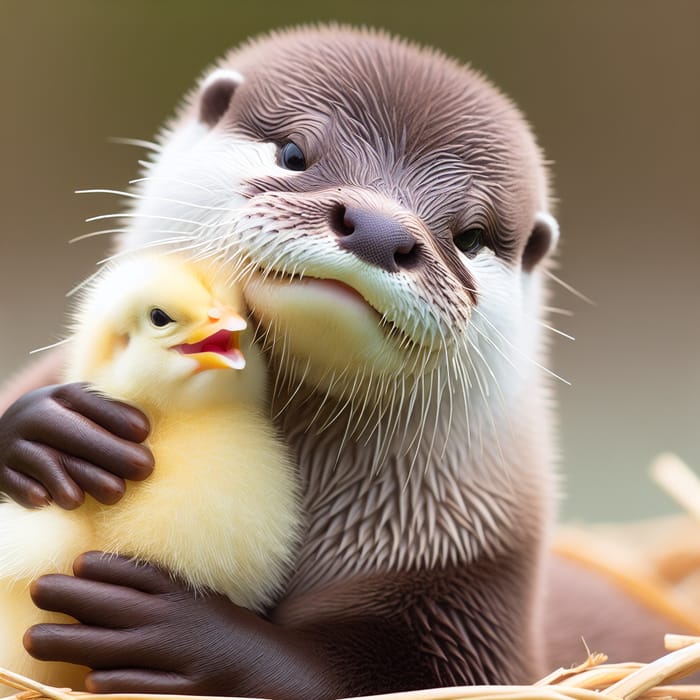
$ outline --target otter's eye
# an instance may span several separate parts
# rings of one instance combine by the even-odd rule
[[[290,141],[284,144],[280,151],[280,162],[283,168],[295,171],[302,171],[307,169],[306,160],[304,155],[300,148],[294,143]]]
[[[153,325],[160,328],[175,322],[163,309],[155,308],[150,311],[150,320]]]
[[[459,250],[466,254],[471,254],[476,253],[483,245],[484,229],[474,227],[462,232],[454,237],[454,242]]]

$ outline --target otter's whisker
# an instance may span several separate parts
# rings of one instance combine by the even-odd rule
[[[203,209],[207,211],[222,211],[230,213],[238,211],[229,207],[222,207],[198,204],[173,198],[161,197],[150,195],[144,195],[132,192],[109,189],[102,189],[96,188],[92,189],[75,190],[75,194],[112,194],[127,198],[139,200],[166,202],[176,204],[195,209]]]
[[[395,401],[398,383],[398,378],[387,375],[382,377],[379,393],[381,407],[378,411],[377,422],[378,426],[373,457],[375,463],[373,473],[378,474],[386,462],[393,445],[401,409],[401,404],[396,404]],[[391,387],[391,397],[388,396]]]
[[[72,244],[95,237],[111,234],[119,234],[134,233],[136,229],[130,228],[116,228],[112,229],[104,229],[81,235],[69,240],[68,243]],[[181,235],[179,231],[165,230],[153,230],[148,233],[166,234],[176,236]]]
[[[360,406],[360,413],[355,419],[355,425],[351,433],[354,436],[358,439],[363,435],[366,428],[371,417],[371,412],[364,425],[361,422],[370,403],[368,392],[364,391],[365,395]],[[363,367],[360,384],[363,389],[366,389],[365,380],[365,376],[368,371],[367,367]]]
[[[479,312],[478,308],[474,306],[474,309],[487,324],[493,329],[495,333],[519,355],[532,364],[551,376],[565,384],[571,387],[571,382],[570,382],[523,353],[523,352],[509,341],[486,317],[483,313]],[[491,340],[487,335],[482,334],[485,339],[492,344],[495,349],[506,359],[506,357],[496,345]],[[511,366],[515,368],[515,364]]]
[[[392,405],[386,398],[388,391],[388,385],[391,381],[395,389],[395,384],[389,376],[384,375],[381,379],[381,384],[379,390],[379,394],[380,400],[377,406],[377,440],[383,444],[377,446],[381,448],[374,458],[378,461],[376,465],[378,471],[380,469],[384,459],[383,454],[390,448],[388,432],[390,428],[390,421]],[[384,441],[380,441],[380,434],[379,429],[382,425],[386,427]],[[387,412],[390,414],[387,419]]]
[[[364,422],[357,432],[357,440],[363,439],[363,446],[369,445],[378,420],[377,415],[378,409],[376,401],[370,402],[366,396],[364,403],[369,410],[364,417]],[[369,377],[368,381],[372,381],[375,379],[370,369]]]
[[[569,317],[573,317],[574,313],[573,311],[557,307],[549,306],[544,306],[543,309],[544,312],[548,313],[561,315]]]
[[[419,377],[411,376],[411,391],[405,411],[406,420],[404,425],[401,439],[401,443],[405,445],[408,435],[408,431],[418,395],[418,391]],[[413,443],[412,439],[407,446],[404,454],[408,454]]]
[[[400,375],[392,378],[391,384],[392,390],[391,396],[388,402],[390,409],[387,421],[387,437],[385,443],[385,449],[381,459],[385,460],[393,443],[394,438],[398,430],[398,423],[400,416],[400,410],[403,405],[403,396],[405,384],[403,376]],[[400,387],[402,397],[397,400],[397,392]]]
[[[413,448],[413,455],[411,459],[405,481],[402,487],[402,491],[407,490],[418,456],[419,456],[426,416],[425,387],[425,375],[421,374],[419,383],[421,399],[420,403],[421,407],[421,416],[418,429],[415,434],[408,448],[409,453]]]
[[[277,328],[277,322],[275,321],[268,325],[260,339],[262,346],[273,354],[273,353],[278,335]],[[257,335],[263,327],[261,321],[258,321],[255,332]],[[274,341],[270,342],[270,337],[272,335]],[[271,396],[275,396],[274,391]]]
[[[273,349],[276,355],[279,359],[278,370],[276,374],[272,391],[272,396],[278,396],[281,384],[280,381],[283,374],[283,369],[286,369],[288,345],[288,337],[286,332],[282,336],[282,346],[281,353],[278,354],[276,344]],[[278,342],[278,333],[273,336],[275,344]]]
[[[68,243],[73,244],[81,241],[100,236],[104,235],[113,234],[119,234],[124,233],[130,231],[130,229],[122,228],[115,228],[113,229],[104,229],[80,235],[69,240]]]
[[[328,388],[323,393],[323,397],[316,411],[308,425],[307,430],[313,426],[319,417],[326,403],[330,397],[330,391],[335,384],[337,379],[335,370],[329,370],[322,379],[324,382],[330,375],[330,380],[328,384]],[[320,390],[320,384],[317,388]]]
[[[549,270],[543,268],[542,272],[556,283],[558,284],[575,296],[594,307],[598,305],[595,302],[585,295],[577,290],[573,287],[559,278],[555,275]]]
[[[372,431],[376,433],[372,454],[371,463],[371,475],[377,475],[380,473],[382,466],[381,454],[383,450],[383,445],[384,441],[382,431],[382,426],[381,419],[378,419]]]
[[[414,434],[409,446],[409,450],[415,444],[419,445],[422,441],[423,432],[427,418],[429,407],[426,397],[425,381],[426,379],[426,368],[429,357],[426,354],[423,365],[419,373],[419,380],[416,384],[420,391],[420,398],[419,405],[420,409],[419,428]],[[432,382],[432,371],[431,374],[431,384]]]
[[[65,295],[66,298],[70,298],[76,294],[81,290],[86,287],[96,279],[101,273],[101,269],[99,269],[92,273],[86,278],[80,282],[68,291]]]
[[[162,146],[154,142],[142,139],[119,137],[110,137],[107,142],[120,145],[128,145],[146,149],[155,153],[159,153],[163,150]]]
[[[542,321],[537,320],[536,322],[540,325],[546,329],[571,341],[575,341],[575,337],[565,332],[551,326],[547,324]]]
[[[478,347],[478,339],[480,338],[490,345],[503,360],[520,376],[522,376],[522,369],[516,365],[511,357],[508,356],[505,352],[485,331],[481,329],[475,324],[471,324],[471,329],[477,334],[478,338],[472,339],[472,343],[471,347],[475,349]],[[507,340],[504,337],[503,340]]]
[[[362,386],[366,369],[363,367],[362,374],[356,373],[354,382],[349,394],[351,399],[348,416],[335,458],[334,470],[336,468],[342,455],[345,444],[350,433],[351,429],[355,422],[354,417],[356,392],[358,385]]]
[[[311,359],[307,358],[306,364],[303,372],[294,390],[290,392],[289,396],[284,404],[272,417],[274,421],[277,421],[298,394],[305,382],[311,366]],[[293,376],[297,376],[296,372]]]
[[[187,241],[195,241],[190,237],[182,235],[174,237],[160,239],[142,244],[135,249],[128,249],[117,252],[100,260],[96,264],[99,266],[127,257],[133,254],[135,250],[141,251],[154,248],[163,247]],[[189,250],[191,246],[186,247],[180,247],[167,252],[174,253]]]
[[[488,383],[480,380],[480,373],[472,363],[477,381],[477,386],[481,394],[483,401],[483,405],[486,410],[491,430],[492,436],[495,441],[498,455],[502,466],[507,466],[498,429],[496,423],[492,406],[488,399]],[[488,372],[492,373],[490,366],[480,353],[478,347],[472,343],[471,347],[481,358]],[[505,403],[500,386],[494,376],[497,393],[504,409]],[[481,436],[481,446],[483,454],[483,436]]]
[[[107,214],[91,217],[84,220],[87,224],[95,221],[111,219],[129,218],[144,219],[155,219],[187,224],[194,226],[198,230],[205,228],[218,228],[221,224],[212,225],[197,221],[161,215],[127,212]]]
[[[352,392],[350,392],[348,397],[345,402],[340,404],[329,416],[320,428],[318,429],[317,434],[319,434],[323,432],[329,427],[341,416],[352,400]]]
[[[465,425],[467,440],[467,446],[471,449],[471,432],[469,402],[469,391],[472,386],[471,380],[465,366],[460,352],[456,351],[451,359],[451,367],[454,372],[456,380],[456,384],[461,390],[462,407],[464,411]],[[468,353],[468,345],[463,352]]]
[[[161,176],[146,176],[129,180],[129,184],[132,185],[139,184],[145,182],[171,182],[202,190],[208,193],[215,194],[224,194],[226,190],[214,190],[199,183],[191,182],[176,178]]]
[[[60,340],[48,345],[33,349],[29,351],[29,355],[33,355],[42,352],[56,348],[69,342],[73,339],[71,335]]]
[[[441,374],[439,365],[435,370],[430,373],[431,378],[430,383],[428,403],[434,403],[434,416],[433,427],[427,454],[428,458],[424,467],[424,473],[428,471],[432,461],[435,442],[439,423],[440,412],[439,408],[442,400],[443,391]],[[436,379],[437,386],[435,399],[433,402],[433,380]],[[451,406],[450,408],[450,421],[451,419]],[[441,453],[445,450],[443,446]]]
[[[483,386],[481,375],[472,358],[469,354],[468,359],[469,368],[471,369],[470,376],[474,377],[477,389],[484,400],[484,402],[488,407],[488,403],[485,399],[486,395]],[[483,451],[484,447],[483,438],[483,423],[480,421],[478,426],[479,430],[480,455],[483,457]],[[467,337],[467,342],[472,350],[476,351],[476,345]]]
[[[471,348],[476,354],[481,361],[483,367],[496,385],[498,385],[498,381],[494,372],[490,364],[486,359],[484,355],[481,351],[478,345],[478,342],[472,342],[470,346]],[[500,397],[502,402],[502,406],[505,407],[505,401],[501,393]],[[481,336],[483,337],[488,340],[488,336]],[[489,394],[488,390],[486,394]]]
[[[451,430],[453,418],[453,393],[452,378],[449,365],[446,365],[446,379],[449,403],[448,406],[448,417],[443,445],[440,451],[440,458],[442,459],[446,451]],[[442,349],[441,360],[449,358],[449,350],[446,338],[443,332],[441,324],[437,326],[441,340]],[[442,402],[442,394],[441,394],[437,409],[439,410],[439,406]]]

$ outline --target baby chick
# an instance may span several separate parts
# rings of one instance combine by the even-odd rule
[[[66,381],[88,381],[96,391],[139,407],[149,418],[152,427],[148,443],[155,460],[155,469],[148,481],[129,484],[125,495],[116,506],[105,506],[87,496],[84,505],[70,512],[53,505],[30,511],[10,502],[0,504],[0,665],[53,685],[78,687],[84,668],[33,660],[22,647],[22,634],[31,624],[58,620],[58,616],[35,609],[27,589],[33,578],[46,573],[70,573],[73,558],[91,548],[128,555],[162,565],[197,589],[209,589],[226,595],[235,603],[257,611],[269,603],[284,578],[293,555],[300,517],[297,486],[290,456],[271,425],[266,404],[266,370],[262,356],[247,333],[240,290],[222,282],[213,264],[195,263],[172,254],[139,256],[114,264],[89,287],[77,309]]]

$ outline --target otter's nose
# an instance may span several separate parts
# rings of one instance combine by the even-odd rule
[[[395,272],[411,267],[415,261],[417,249],[415,237],[396,218],[370,210],[353,207],[341,207],[334,212],[331,223],[332,228],[339,237],[339,245],[346,250],[350,251],[366,262],[390,272]]]

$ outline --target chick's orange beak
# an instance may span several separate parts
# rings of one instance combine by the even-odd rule
[[[214,369],[244,369],[246,362],[240,347],[240,334],[247,326],[246,320],[236,313],[216,307],[210,310],[208,314],[208,321],[193,332],[183,344],[177,345],[173,349],[196,360],[198,364],[198,371]]]

